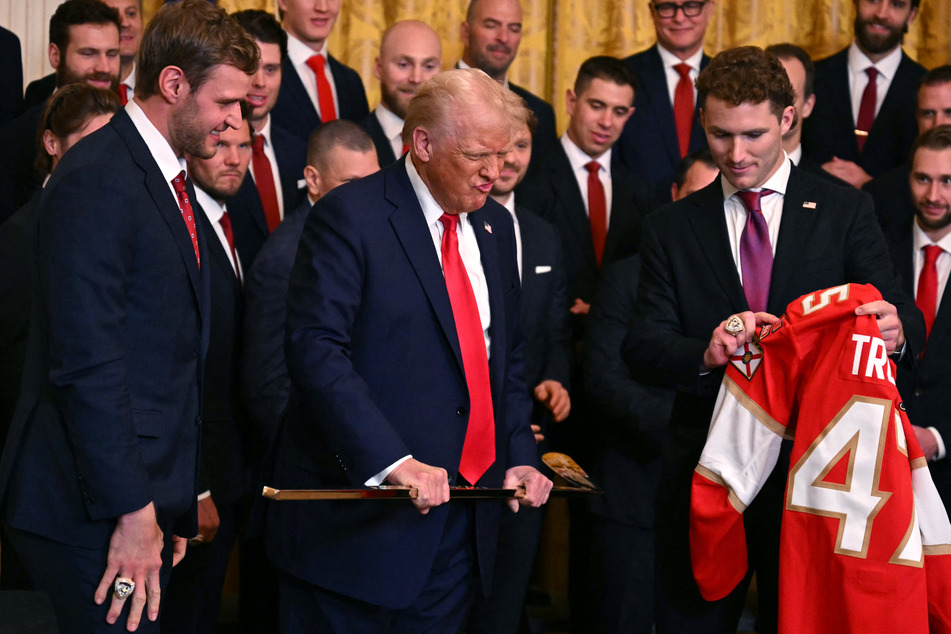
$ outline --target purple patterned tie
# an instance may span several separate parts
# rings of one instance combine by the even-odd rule
[[[761,197],[775,192],[771,190],[763,189],[759,191],[738,191],[736,194],[748,212],[747,222],[743,230],[740,242],[740,252],[741,268],[744,290],[750,309],[755,312],[766,312],[773,259],[768,227],[760,205]]]

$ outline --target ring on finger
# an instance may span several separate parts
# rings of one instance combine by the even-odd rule
[[[116,599],[123,600],[133,593],[135,587],[135,583],[131,578],[123,577],[117,577],[114,583],[114,592]]]
[[[727,320],[724,327],[725,331],[730,335],[737,336],[744,331],[744,325],[742,319],[736,315],[732,315]]]

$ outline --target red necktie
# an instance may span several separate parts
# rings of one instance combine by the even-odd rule
[[[314,72],[316,76],[316,82],[320,120],[324,123],[338,119],[334,102],[332,88],[327,78],[325,70],[326,59],[321,55],[317,54],[310,57],[306,63]]]
[[[264,151],[264,135],[254,134],[252,140],[252,163],[254,180],[264,211],[269,234],[281,221],[280,212],[271,164]]]
[[[691,68],[687,63],[680,63],[674,66],[680,77],[675,89],[674,102],[674,115],[678,138],[681,157],[685,157],[688,153],[694,115],[694,101],[693,86],[689,75]]]
[[[123,83],[119,83],[119,95],[122,105],[126,105],[128,102],[128,86]]]
[[[470,398],[470,414],[458,473],[471,484],[475,484],[495,460],[495,439],[494,416],[484,333],[478,307],[465,266],[460,256],[457,231],[458,215],[443,214],[439,219],[444,227],[441,249],[443,268],[461,351],[465,376]]]
[[[933,244],[924,247],[924,264],[919,276],[916,298],[916,304],[923,314],[926,327],[926,336],[929,336],[935,319],[937,307],[938,281],[936,262],[942,251],[941,247]]]
[[[750,309],[755,312],[765,312],[767,307],[773,257],[768,227],[761,209],[761,197],[774,193],[770,190],[764,189],[760,191],[740,191],[736,193],[748,212],[747,222],[743,230],[740,242],[740,255],[743,286]]]
[[[584,166],[588,172],[588,207],[592,238],[597,264],[601,266],[607,231],[606,204],[605,191],[598,174],[601,166],[597,161],[590,161]]]
[[[863,150],[869,133],[875,118],[875,110],[877,99],[877,81],[878,71],[874,67],[870,67],[865,70],[868,76],[868,82],[863,92],[860,104],[856,129],[856,140],[860,154]]]
[[[177,196],[182,215],[190,235],[199,269],[200,269],[200,258],[195,218],[186,188],[186,174],[184,170],[172,180],[172,184]]]
[[[239,282],[241,282],[241,277],[237,254],[234,241],[232,225],[227,211],[223,211],[222,215],[219,219],[219,223],[221,226],[231,253],[235,274]]]

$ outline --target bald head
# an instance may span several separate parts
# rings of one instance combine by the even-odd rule
[[[304,171],[309,197],[315,201],[336,187],[344,183],[364,177],[378,170],[378,159],[372,140],[362,128],[353,122],[341,119],[322,124],[310,136],[307,148],[307,164]]]
[[[469,66],[482,70],[497,81],[502,82],[518,51],[521,38],[523,13],[519,0],[472,0],[468,8],[466,21],[462,23],[460,30],[460,38],[464,45],[463,59]]]
[[[384,32],[379,55],[375,61],[374,74],[381,82],[381,104],[404,120],[408,104],[423,83],[441,70],[441,43],[438,35],[429,25],[417,20],[406,20],[395,23]]]

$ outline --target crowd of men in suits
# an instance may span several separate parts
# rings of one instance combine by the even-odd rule
[[[951,499],[946,439],[951,321],[940,304],[951,266],[951,65],[927,71],[901,51],[902,35],[918,14],[919,0],[855,0],[854,42],[817,63],[795,44],[729,49],[711,59],[702,46],[715,0],[651,1],[657,44],[624,60],[599,54],[584,61],[563,103],[550,104],[508,80],[524,26],[519,0],[472,0],[460,29],[462,58],[443,73],[442,38],[422,20],[402,20],[385,29],[374,65],[381,103],[370,112],[362,78],[327,51],[340,0],[278,0],[279,16],[257,9],[228,14],[203,0],[167,4],[143,30],[140,0],[65,0],[50,20],[50,75],[23,87],[22,68],[9,68],[0,85],[0,260],[0,588],[33,588],[49,594],[61,632],[109,631],[116,621],[144,631],[213,632],[230,555],[239,542],[242,627],[247,631],[526,631],[524,606],[551,482],[535,468],[548,448],[574,455],[604,488],[604,496],[570,501],[570,594],[572,632],[735,632],[752,574],[758,575],[758,632],[776,629],[778,536],[789,450],[747,515],[750,575],[723,601],[703,601],[692,578],[688,545],[689,491],[726,361],[744,341],[724,328],[735,314],[752,330],[804,293],[847,282],[874,283],[885,299],[859,309],[874,314],[899,370],[900,389],[940,493]],[[412,503],[264,503],[260,484],[301,490],[405,484],[419,493]],[[453,486],[523,488],[517,503],[448,501]],[[17,36],[0,29],[1,63],[20,59]],[[556,135],[555,107],[569,115],[566,132]]]

